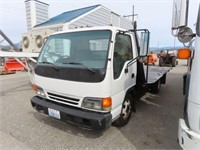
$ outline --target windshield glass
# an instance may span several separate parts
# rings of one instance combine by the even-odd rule
[[[49,37],[44,46],[38,60],[38,64],[41,65],[50,65],[54,64],[58,67],[71,68],[82,68],[87,69],[91,68],[96,69],[101,69],[106,67],[106,63],[108,52],[111,34],[111,31],[106,30],[102,31],[103,30],[99,31],[86,31],[78,32],[66,33],[54,35]]]

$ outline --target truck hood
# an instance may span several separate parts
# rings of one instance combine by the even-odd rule
[[[110,85],[106,83],[110,83],[105,81],[109,78],[105,78],[102,82],[96,83],[79,82],[64,80],[51,78],[45,77],[40,76],[35,74],[35,84],[40,87],[46,92],[54,93],[55,94],[67,96],[72,97],[77,97],[80,99],[84,98],[85,97],[108,97],[110,94]]]

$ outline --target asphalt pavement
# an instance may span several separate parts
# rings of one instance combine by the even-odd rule
[[[178,120],[182,115],[183,111],[184,97],[182,94],[182,79],[183,73],[187,71],[186,62],[180,61],[178,66],[174,68],[168,73],[166,85],[162,85],[160,93],[156,94],[148,93],[137,102],[136,106],[137,112],[132,114],[130,121],[125,127],[120,128],[112,127],[104,131],[96,131],[83,129],[75,125],[64,123],[39,113],[33,109],[30,103],[30,98],[35,95],[30,84],[28,74],[25,72],[17,72],[16,74],[0,76],[0,150],[25,149],[32,149],[41,150],[46,149],[51,150],[58,149],[60,150],[65,149],[74,150],[81,149],[85,150],[96,149],[112,149],[116,150],[121,149],[128,149],[132,150],[137,149],[180,149],[180,148],[177,142],[178,124]]]

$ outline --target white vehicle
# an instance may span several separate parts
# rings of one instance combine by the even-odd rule
[[[141,56],[146,56],[149,43],[149,34],[148,30],[126,30],[118,27],[106,26],[101,27],[94,27],[90,28],[74,29],[52,34],[45,43],[40,54],[35,70],[35,88],[37,95],[31,99],[32,106],[38,111],[66,122],[72,122],[96,129],[106,129],[113,123],[117,126],[122,126],[128,123],[132,112],[135,108],[135,100],[149,90],[153,92],[159,92],[161,84],[164,84],[166,80],[166,74],[172,68],[168,67],[164,67],[148,66],[144,68],[143,64],[138,61]],[[141,31],[140,50],[139,49],[138,41],[136,31]]]
[[[183,44],[189,43],[185,49],[180,49],[178,53],[178,57],[182,59],[186,59],[190,58],[189,60],[188,71],[184,77],[184,85],[185,101],[184,114],[184,118],[179,120],[179,131],[178,133],[179,143],[182,148],[190,150],[190,149],[199,150],[200,148],[200,91],[199,93],[200,87],[200,66],[200,12],[200,8],[199,6],[199,11],[197,15],[196,32],[196,36],[189,27],[187,27],[188,8],[189,2],[188,0],[184,0],[180,1],[175,0],[174,3],[174,11],[172,29],[179,31],[174,35],[178,37],[178,38],[180,42],[185,43]],[[194,49],[192,49],[192,43],[194,40],[195,44]],[[195,37],[195,40],[192,39]]]

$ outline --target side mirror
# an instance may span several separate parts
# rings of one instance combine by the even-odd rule
[[[183,49],[178,49],[178,52],[177,57],[180,59],[189,59],[191,56],[191,50],[187,48],[181,48]]]
[[[145,56],[147,55],[149,47],[150,33],[148,30],[144,30],[146,31],[141,32],[140,41],[140,48],[139,55],[140,57]]]
[[[191,41],[194,35],[193,31],[188,27],[181,27],[178,32],[177,37],[178,35],[178,40],[182,43],[186,43]]]
[[[178,29],[180,27],[188,26],[187,25],[188,12],[189,0],[174,0],[173,3],[173,7],[172,22],[172,30]]]

